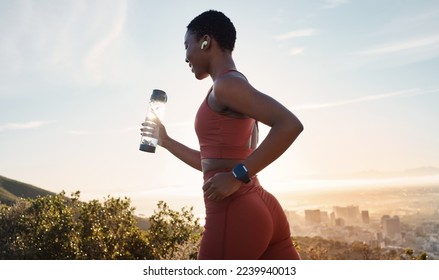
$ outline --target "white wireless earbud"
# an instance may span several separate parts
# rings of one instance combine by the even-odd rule
[[[207,41],[203,41],[201,45],[201,48],[202,50],[207,46],[208,42]]]

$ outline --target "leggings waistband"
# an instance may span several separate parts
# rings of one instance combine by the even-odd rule
[[[203,175],[204,182],[205,182],[215,175],[216,173],[225,172],[229,172],[233,169],[225,168],[221,168],[223,169],[217,169],[205,172]]]
[[[256,190],[262,188],[256,175],[252,177],[251,176],[251,181],[248,183],[241,183],[241,186],[239,190],[233,195],[231,196],[235,196],[243,194],[248,192],[252,190]],[[224,169],[217,169],[206,172],[203,176],[204,182],[208,181],[208,180],[216,174],[222,172],[229,172],[232,170],[227,168],[222,168]]]
[[[222,172],[230,172],[233,170],[229,168],[223,168],[221,169],[217,169],[205,172],[203,175],[204,183],[216,174]],[[251,177],[251,180],[257,179],[257,175],[253,175],[255,176]]]

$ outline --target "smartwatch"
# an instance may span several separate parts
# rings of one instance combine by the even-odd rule
[[[238,163],[233,169],[232,172],[235,178],[245,183],[248,183],[252,180],[250,180],[247,168],[242,163]]]

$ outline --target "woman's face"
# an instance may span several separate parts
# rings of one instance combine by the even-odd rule
[[[201,80],[209,76],[206,65],[206,58],[204,55],[204,50],[201,49],[201,40],[197,40],[195,34],[188,30],[185,35],[184,43],[186,51],[186,61],[197,79]]]

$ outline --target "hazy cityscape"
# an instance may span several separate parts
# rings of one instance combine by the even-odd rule
[[[412,187],[403,187],[359,189],[347,191],[317,193],[299,196],[294,199],[310,203],[299,210],[286,210],[292,232],[296,236],[320,236],[326,239],[347,242],[361,241],[373,247],[388,248],[410,248],[418,252],[422,251],[428,254],[429,259],[439,259],[439,186]]]

